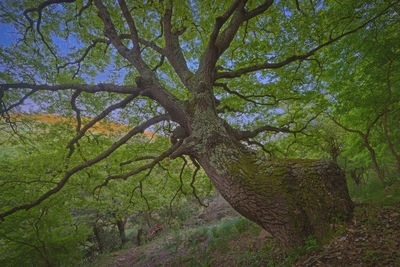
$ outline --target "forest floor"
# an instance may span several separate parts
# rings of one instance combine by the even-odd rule
[[[400,266],[400,202],[396,201],[389,201],[385,204],[367,203],[359,203],[355,198],[356,206],[352,220],[346,224],[338,227],[335,238],[328,244],[321,247],[311,238],[307,240],[305,246],[284,254],[269,233],[225,207],[211,208],[208,213],[213,214],[197,225],[191,225],[181,230],[164,234],[142,246],[128,249],[113,253],[105,260],[95,265],[99,267],[146,266]],[[392,194],[384,197],[391,200]]]
[[[342,233],[321,249],[311,251],[302,257],[296,264],[296,266],[400,266],[400,203],[397,206],[387,207],[364,205],[356,207],[354,216],[352,220],[347,226]]]

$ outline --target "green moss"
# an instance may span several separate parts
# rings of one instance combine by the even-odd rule
[[[285,165],[274,164],[274,162],[259,158],[255,154],[242,152],[237,156],[237,159],[226,163],[229,172],[235,174],[233,177],[239,183],[243,186],[247,187],[260,194],[266,196],[270,195],[278,191],[282,191],[282,183],[287,172]]]
[[[186,101],[185,102],[185,109],[187,113],[191,116],[193,116],[195,112],[196,108],[196,104],[194,100],[195,99],[191,99]]]
[[[243,186],[265,197],[273,196],[277,193],[284,199],[289,208],[289,215],[294,223],[297,231],[310,231],[317,239],[322,244],[328,241],[334,234],[334,230],[329,226],[338,222],[343,216],[345,211],[335,208],[336,195],[331,191],[335,188],[330,188],[329,181],[320,176],[318,172],[320,167],[317,160],[303,159],[281,159],[267,160],[263,161],[253,154],[249,153],[241,153],[238,157],[236,161],[228,162],[228,169],[231,173],[235,173],[234,178]]]

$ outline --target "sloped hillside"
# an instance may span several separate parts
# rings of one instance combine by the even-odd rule
[[[387,191],[384,203],[357,203],[352,221],[345,224],[336,225],[336,237],[328,244],[319,246],[311,236],[304,247],[294,249],[287,254],[283,252],[272,238],[270,234],[258,226],[237,214],[219,197],[214,198],[209,208],[196,216],[195,223],[180,229],[165,233],[152,242],[140,247],[135,246],[109,255],[94,266],[110,266],[114,267],[127,266],[400,266],[400,204],[397,198],[400,194],[400,187],[396,186]]]
[[[15,114],[11,114],[11,118],[18,120],[27,120],[46,123],[52,124],[59,123],[69,123],[72,127],[76,127],[76,117],[68,117],[60,115],[48,114],[29,114],[17,113]],[[130,126],[122,124],[117,123],[109,120],[104,120],[95,123],[89,130],[90,132],[100,133],[108,135],[121,133],[125,133],[130,130]],[[148,131],[144,131],[143,134],[151,138],[155,138],[155,134]],[[82,123],[88,123],[92,118],[82,117]]]

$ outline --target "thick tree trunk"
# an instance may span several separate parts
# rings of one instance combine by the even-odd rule
[[[303,244],[305,238],[312,235],[322,243],[331,237],[332,230],[331,226],[339,220],[347,219],[352,215],[353,203],[350,199],[344,174],[339,168],[335,162],[329,160],[277,159],[267,159],[264,154],[257,153],[241,143],[239,139],[249,136],[232,128],[223,120],[219,118],[215,108],[215,99],[210,88],[204,83],[200,82],[197,93],[187,105],[187,111],[189,115],[186,138],[176,153],[184,153],[196,158],[223,197],[241,214],[260,225],[280,241],[284,248],[288,249]]]
[[[334,162],[329,160],[283,159],[268,159],[241,144],[220,127],[218,132],[211,126],[196,135],[202,145],[198,145],[196,157],[220,193],[239,213],[260,225],[278,239],[286,249],[302,244],[305,238],[312,235],[322,243],[329,238],[332,232],[331,225],[342,219],[348,219],[351,215],[353,208],[353,204],[349,196],[344,174]]]

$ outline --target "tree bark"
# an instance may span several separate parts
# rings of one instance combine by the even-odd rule
[[[384,175],[378,164],[375,150],[373,148],[369,143],[368,139],[368,135],[364,135],[362,136],[364,144],[370,153],[372,164],[375,171],[378,177],[378,178],[382,184],[383,187],[385,187],[385,184]]]
[[[101,253],[105,252],[104,251],[104,245],[103,240],[100,233],[100,230],[96,223],[93,226],[93,232],[98,245],[99,251]]]
[[[391,152],[396,161],[398,175],[400,180],[400,155],[397,153],[395,148],[389,136],[389,134],[387,126],[387,113],[385,113],[383,122],[384,134],[386,141]]]
[[[137,234],[136,238],[137,240],[137,246],[141,246],[141,239],[143,231],[143,229],[141,228],[139,228]]]
[[[288,249],[303,244],[305,238],[311,235],[322,243],[330,238],[332,232],[331,225],[342,219],[348,219],[351,215],[353,208],[353,204],[349,196],[344,174],[334,162],[329,160],[283,159],[268,159],[244,146],[227,131],[222,124],[218,125],[218,121],[210,122],[210,116],[204,115],[209,127],[202,127],[194,124],[192,136],[197,142],[196,151],[194,155],[221,194],[239,213],[260,225],[278,239],[284,248]]]
[[[392,89],[390,77],[392,64],[392,60],[390,60],[387,72],[387,96],[384,103],[383,118],[383,123],[384,135],[389,148],[392,154],[396,160],[397,166],[397,170],[400,180],[400,154],[396,152],[396,150],[393,144],[389,135],[389,132],[387,124],[389,109],[389,104],[392,97]]]
[[[128,240],[126,236],[125,229],[125,225],[127,220],[117,219],[116,224],[118,229],[121,242],[121,247],[123,247],[123,246]]]

